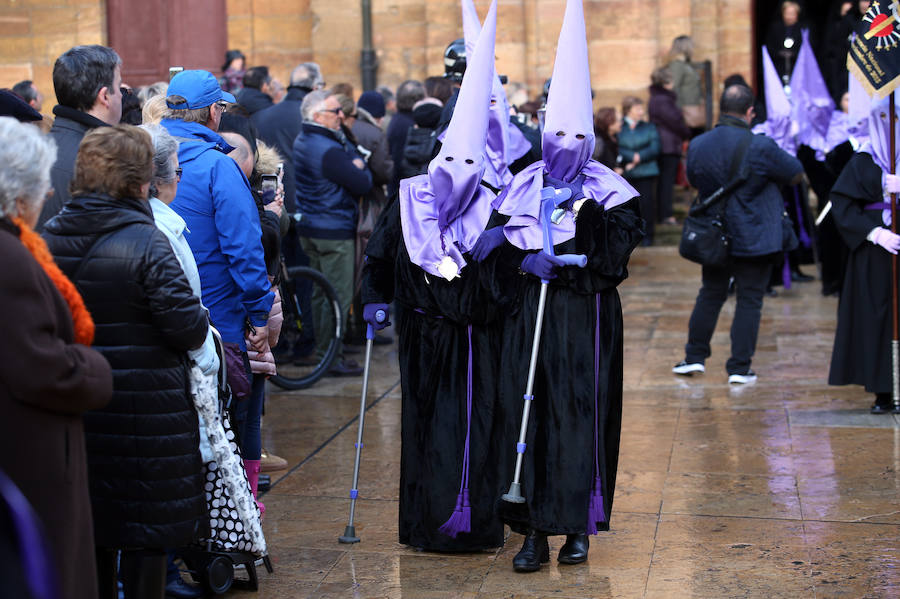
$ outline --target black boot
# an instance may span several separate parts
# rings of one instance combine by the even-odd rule
[[[578,534],[569,534],[565,544],[560,550],[558,557],[558,561],[563,564],[579,564],[587,561],[589,546],[589,540],[587,534],[582,533]]]
[[[549,563],[549,545],[547,539],[547,535],[533,530],[530,530],[526,536],[522,547],[513,560],[513,567],[516,572],[533,572],[539,570],[542,563]]]

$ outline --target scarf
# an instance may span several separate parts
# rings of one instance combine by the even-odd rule
[[[83,300],[75,286],[58,267],[53,258],[45,241],[20,218],[12,218],[13,223],[19,227],[19,238],[22,243],[40,265],[51,280],[68,305],[74,326],[75,342],[88,346],[92,344],[94,338],[95,326],[91,316],[86,308]]]

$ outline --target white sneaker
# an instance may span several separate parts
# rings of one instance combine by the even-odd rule
[[[705,373],[705,366],[701,363],[688,363],[685,361],[681,361],[673,367],[672,372],[679,375],[691,376],[695,373]]]
[[[738,385],[742,385],[755,383],[758,377],[751,369],[747,373],[743,375],[739,374],[730,374],[728,380],[729,384]]]

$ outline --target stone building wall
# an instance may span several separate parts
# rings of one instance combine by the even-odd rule
[[[712,60],[714,82],[737,71],[752,82],[752,0],[584,0],[593,83],[598,103],[617,103],[625,93],[645,93],[651,71],[662,62],[673,38],[684,33],[692,36],[696,44],[696,58]],[[277,76],[287,78],[290,68],[299,61],[314,60],[321,64],[328,82],[349,81],[359,89],[359,67],[361,43],[360,2],[355,0],[228,0],[228,26],[229,46],[243,49],[253,63],[269,64]],[[442,73],[442,53],[448,42],[462,35],[460,9],[456,0],[372,0],[374,45],[379,59],[378,82],[394,86],[408,78],[420,78]],[[498,71],[513,81],[525,83],[534,96],[552,71],[555,48],[566,0],[499,0],[497,49]],[[474,0],[479,13],[483,18],[489,5],[489,0]]]
[[[617,103],[627,93],[645,94],[651,71],[661,62],[674,36],[690,34],[696,42],[696,58],[712,60],[714,81],[720,81],[729,74],[739,72],[752,81],[753,0],[584,0],[589,40],[593,84],[597,104]],[[352,82],[359,91],[360,81],[361,18],[359,0],[226,0],[228,47],[243,49],[252,64],[268,64],[276,76],[286,82],[291,68],[299,62],[313,60],[321,64],[328,83]],[[23,78],[33,78],[52,104],[51,70],[56,57],[74,44],[106,42],[105,0],[7,0],[0,10],[0,86],[8,86]],[[449,41],[461,36],[461,16],[457,0],[372,0],[374,43],[379,61],[378,82],[393,86],[408,78],[419,78],[442,73],[442,52]],[[524,82],[534,96],[551,72],[565,0],[500,0],[497,43],[498,71],[513,81]],[[490,3],[486,0],[475,0],[478,13],[484,16]]]
[[[10,87],[20,80],[32,79],[46,96],[44,110],[48,114],[55,103],[52,85],[52,70],[56,58],[74,45],[104,43],[106,39],[105,6],[103,0],[1,0],[0,5],[0,87]]]

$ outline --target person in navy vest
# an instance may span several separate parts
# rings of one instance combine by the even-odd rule
[[[302,216],[297,228],[303,250],[309,257],[311,267],[324,273],[336,290],[345,318],[353,297],[354,285],[355,244],[357,227],[359,198],[369,192],[373,185],[372,176],[363,159],[357,152],[348,149],[341,141],[341,126],[343,115],[338,98],[330,92],[318,90],[308,93],[301,104],[302,128],[294,143],[293,150],[297,207]],[[345,359],[341,351],[340,358],[330,371],[333,376],[359,376],[363,371],[355,361]],[[325,318],[327,308],[323,300],[313,304],[315,331],[322,331],[327,328]],[[324,334],[317,337],[317,354],[324,355],[329,339]]]

